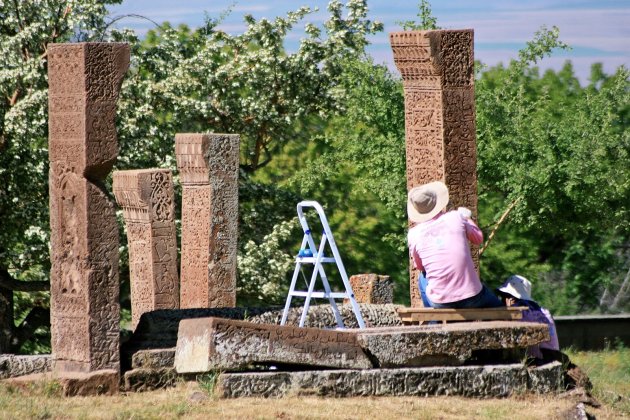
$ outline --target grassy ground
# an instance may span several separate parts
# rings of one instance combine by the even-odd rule
[[[601,402],[614,409],[618,410],[630,419],[630,348],[625,348],[620,345],[617,349],[597,352],[586,352],[568,351],[571,360],[585,371],[593,384],[593,395]]]
[[[204,384],[182,383],[171,389],[152,392],[123,394],[116,396],[61,398],[58,387],[53,382],[30,387],[25,390],[0,384],[0,419],[55,419],[78,418],[127,419],[222,418],[229,419],[252,418],[287,419],[319,418],[334,419],[408,419],[539,419],[566,418],[565,412],[576,405],[575,400],[553,396],[538,396],[532,395],[516,396],[506,399],[468,399],[456,397],[417,398],[413,397],[387,397],[332,399],[312,397],[296,397],[277,399],[246,399],[222,400],[207,395]],[[587,411],[599,419],[609,419],[630,418],[630,349],[620,349],[601,352],[570,352],[571,358],[589,374],[594,385],[594,395],[604,404],[599,408],[587,407]]]

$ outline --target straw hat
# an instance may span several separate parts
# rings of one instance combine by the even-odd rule
[[[519,275],[511,275],[497,290],[499,291],[517,298],[527,300],[532,300],[531,295],[531,288],[532,286],[530,281],[524,277]]]
[[[445,208],[449,201],[449,192],[444,182],[436,181],[411,189],[408,194],[407,210],[409,219],[414,222],[419,223],[432,219],[434,217]]]

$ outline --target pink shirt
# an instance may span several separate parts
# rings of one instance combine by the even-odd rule
[[[408,237],[409,250],[414,262],[415,267],[426,272],[428,283],[426,292],[430,300],[437,303],[447,303],[459,301],[476,295],[483,289],[472,260],[468,243],[468,239],[474,244],[481,244],[483,240],[483,234],[473,221],[462,216],[456,210],[445,213],[441,213],[430,220],[419,224],[409,230]]]

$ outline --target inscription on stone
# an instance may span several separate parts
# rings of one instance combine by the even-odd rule
[[[181,308],[204,308],[233,307],[236,303],[236,266],[238,223],[238,179],[239,157],[239,136],[224,134],[176,134],[176,156],[183,189],[182,198],[181,294],[180,303]]]
[[[142,313],[159,309],[179,309],[179,281],[177,269],[177,246],[174,213],[175,213],[173,183],[170,169],[145,169],[140,170],[115,171],[113,175],[113,189],[117,202],[122,208],[127,230],[129,250],[129,261],[131,285],[132,327],[136,327]]]
[[[51,242],[51,319],[52,349],[55,370],[90,372],[105,369],[119,370],[119,322],[118,231],[113,203],[108,194],[103,182],[116,160],[118,149],[115,124],[116,103],[122,79],[129,65],[129,46],[121,43],[75,43],[71,44],[49,44],[48,49],[49,102],[49,148],[50,170],[49,175]]]
[[[476,146],[474,88],[473,30],[436,30],[432,31],[411,31],[391,33],[390,38],[395,63],[402,75],[405,99],[405,109],[407,180],[408,189],[433,181],[443,181],[450,189],[450,208],[467,207],[476,215],[477,209]],[[417,285],[418,271],[410,269],[410,286],[412,306],[422,306]],[[473,259],[478,262],[478,247],[472,247]]]

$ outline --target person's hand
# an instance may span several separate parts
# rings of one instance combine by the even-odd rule
[[[465,207],[459,207],[457,210],[460,215],[465,219],[471,219],[472,215],[472,214],[471,210]]]

